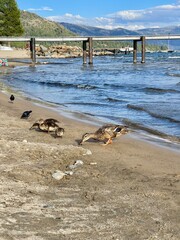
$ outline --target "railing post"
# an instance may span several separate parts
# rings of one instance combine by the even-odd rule
[[[30,41],[30,47],[31,55],[32,63],[35,64],[36,62],[36,53],[35,46],[36,42],[35,44],[35,38],[31,38]]]
[[[93,64],[93,38],[91,37],[88,38],[89,46],[89,64]]]
[[[87,62],[87,41],[83,41],[83,64],[86,64]]]
[[[142,58],[141,59],[141,63],[145,63],[145,36],[142,36],[141,39],[141,54]]]
[[[133,63],[137,63],[137,40],[133,40]]]

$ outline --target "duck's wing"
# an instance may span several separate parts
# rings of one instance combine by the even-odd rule
[[[114,137],[119,133],[121,132],[124,127],[120,125],[109,124],[107,125],[102,126],[100,129],[99,128],[97,132],[103,134],[107,134],[105,135],[109,134],[109,136]]]
[[[101,129],[104,133],[105,131],[108,132],[112,132],[116,129],[117,125],[111,124],[107,124],[109,125],[105,125],[101,127]]]
[[[56,122],[50,121],[44,121],[44,123],[43,124],[49,127],[59,127],[59,126]]]
[[[106,137],[110,137],[114,134],[113,133],[114,128],[112,127],[115,125],[105,125],[103,126],[96,131],[95,134],[96,135],[101,136],[99,135],[104,135],[105,136],[106,134]]]
[[[53,123],[51,122],[55,123],[59,123],[59,121],[53,118],[47,118],[49,119],[45,119],[44,122],[45,123]]]

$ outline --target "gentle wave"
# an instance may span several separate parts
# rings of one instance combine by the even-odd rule
[[[128,126],[128,127],[133,129],[142,130],[151,134],[159,136],[161,138],[171,140],[169,141],[180,143],[180,137],[178,137],[166,134],[162,132],[148,127],[143,125],[142,123],[138,123],[125,118],[124,120],[123,118],[123,123]]]
[[[145,92],[152,93],[159,93],[157,94],[162,93],[162,94],[165,93],[179,93],[180,91],[179,90],[171,89],[167,89],[155,88],[151,87],[153,88],[149,87],[145,87],[147,88],[144,88]]]
[[[168,76],[176,77],[180,77],[180,74],[178,73],[167,73]]]
[[[180,123],[180,121],[176,119],[165,116],[163,116],[157,113],[154,113],[150,111],[143,107],[130,104],[127,104],[127,108],[132,109],[138,111],[142,111],[147,113],[153,117],[161,119],[167,120],[171,122],[178,123]]]
[[[88,89],[86,90],[90,89],[88,90],[92,89],[96,89],[97,87],[92,85],[84,84],[76,84],[70,83],[54,82],[49,82],[39,81],[36,83],[43,85],[45,85],[54,87],[73,88]]]
[[[126,101],[114,98],[107,97],[106,100],[110,102],[126,102]]]
[[[83,85],[85,84],[80,84],[78,85],[74,85],[78,88],[89,89],[96,89],[98,87],[90,85],[87,84]]]
[[[76,105],[89,106],[93,106],[104,107],[108,106],[108,104],[100,103],[99,103],[91,102],[93,103],[89,102],[65,102],[66,105]]]
[[[180,59],[180,56],[170,56],[167,58],[172,59]]]
[[[49,86],[50,87],[55,87],[68,88],[72,88],[87,89],[87,90],[90,89],[95,89],[99,87],[97,86],[96,86],[88,84],[81,84],[67,83],[61,82],[57,81],[59,82],[47,81],[41,81],[31,78],[26,79],[26,80],[20,78],[18,79],[19,83],[20,81],[25,83],[26,82],[34,84],[45,85]]]
[[[109,84],[110,83],[105,83],[104,86],[107,87],[114,88],[123,89],[126,87],[124,85],[116,84],[111,83]]]

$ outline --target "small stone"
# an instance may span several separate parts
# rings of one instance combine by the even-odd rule
[[[82,160],[76,160],[74,164],[72,165],[67,166],[70,167],[68,168],[72,170],[78,167],[83,165],[84,164]]]
[[[0,207],[4,207],[3,208],[7,207],[7,206],[6,202],[0,202]]]
[[[97,162],[91,162],[90,165],[97,165]]]
[[[73,175],[73,171],[65,171],[65,175],[71,175],[69,176]]]
[[[23,141],[23,143],[27,143],[28,142],[25,138]]]
[[[61,180],[66,174],[63,172],[59,170],[56,170],[55,173],[52,174],[52,177],[57,180]]]
[[[87,148],[86,153],[82,154],[85,155],[92,155],[92,152],[88,149]]]
[[[70,170],[71,168],[71,170],[76,168],[78,166],[74,165],[70,165],[68,166]]]
[[[84,164],[82,160],[76,160],[74,164],[74,165],[79,166],[80,166]]]

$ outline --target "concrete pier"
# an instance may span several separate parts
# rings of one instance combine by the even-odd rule
[[[87,64],[87,53],[89,57],[89,59],[88,63],[93,65],[93,41],[133,41],[133,63],[137,63],[137,43],[140,42],[141,44],[141,63],[145,63],[146,42],[148,40],[180,40],[180,35],[171,35],[167,34],[169,35],[155,36],[129,36],[109,37],[69,37],[51,38],[45,37],[47,38],[35,37],[30,38],[28,37],[0,37],[0,42],[26,42],[30,44],[30,47],[32,63],[35,64],[36,62],[36,51],[35,46],[37,42],[82,42],[83,56],[83,64]],[[87,47],[88,44],[88,49]]]

